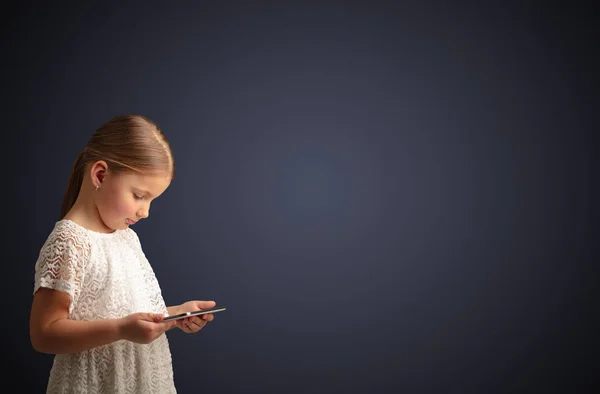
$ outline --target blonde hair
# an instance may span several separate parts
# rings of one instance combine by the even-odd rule
[[[77,157],[72,167],[62,205],[60,219],[64,218],[75,202],[79,194],[83,179],[86,165],[101,160],[105,160],[112,173],[135,172],[139,173],[154,172],[168,172],[173,179],[175,172],[175,164],[171,147],[165,136],[156,123],[144,116],[127,114],[115,116],[99,127],[93,134],[87,144]]]

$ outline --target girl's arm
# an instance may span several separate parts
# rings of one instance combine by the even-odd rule
[[[164,317],[160,314],[146,313],[134,314],[124,318],[89,321],[79,321],[68,319],[68,312],[70,296],[66,293],[41,287],[34,295],[30,319],[30,337],[32,345],[38,352],[53,354],[76,353],[124,339],[130,340],[138,343],[148,343],[155,339],[167,329],[171,328],[172,324],[156,324]]]
[[[169,315],[175,315],[179,313],[180,307],[182,305],[177,305],[173,306],[168,306],[167,309]]]

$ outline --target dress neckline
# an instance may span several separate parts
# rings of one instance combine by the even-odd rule
[[[105,233],[89,229],[77,223],[70,219],[62,219],[57,222],[58,223],[68,223],[85,231],[95,236],[104,237],[111,237],[115,236],[120,233],[121,230],[113,230],[115,231],[109,233]]]

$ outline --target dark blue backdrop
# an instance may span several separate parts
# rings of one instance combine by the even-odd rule
[[[153,204],[150,219],[135,227],[170,305],[192,299],[213,299],[228,306],[199,336],[170,332],[176,382],[180,393],[463,393],[580,391],[598,371],[591,326],[592,256],[591,216],[592,192],[592,21],[586,8],[517,7],[505,2],[487,8],[418,2],[368,5],[204,2],[146,3],[124,6],[7,7],[2,31],[5,173],[13,178],[7,208],[10,234],[4,264],[5,311],[15,315],[2,334],[6,374],[21,376],[22,391],[43,392],[53,357],[36,353],[29,344],[28,324],[35,259],[58,215],[71,164],[96,127],[118,113],[140,113],[155,120],[170,139],[177,162],[177,175],[170,189]]]

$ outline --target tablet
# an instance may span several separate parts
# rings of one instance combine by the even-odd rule
[[[216,306],[214,307],[209,309],[199,310],[200,311],[187,312],[166,317],[161,321],[165,321],[178,320],[194,316],[197,316],[205,314],[214,313],[222,311],[223,311],[227,308],[224,306]]]

